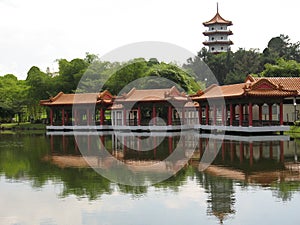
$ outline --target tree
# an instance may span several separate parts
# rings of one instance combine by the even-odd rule
[[[145,59],[141,58],[137,58],[129,61],[121,66],[112,76],[111,75],[105,84],[103,88],[108,90],[113,94],[121,94],[120,91],[128,92],[133,86],[130,85],[130,83],[140,78],[145,76],[145,74],[148,69],[147,62]]]
[[[18,114],[18,122],[20,122],[20,119],[23,112],[26,107],[27,101],[27,93],[29,88],[26,83],[25,81],[19,81],[16,76],[15,76],[11,74],[8,74],[0,78],[0,116],[2,121],[10,122],[14,118],[15,114]]]
[[[99,92],[104,90],[104,86],[109,79],[109,77],[115,73],[121,67],[120,63],[114,62],[116,63],[98,61],[94,61],[88,68],[85,72],[83,78],[82,76],[80,82],[78,85],[76,91],[77,93],[82,92],[80,93],[95,92]]]
[[[240,48],[239,50],[234,53],[233,52],[232,63],[232,67],[226,76],[225,81],[224,79],[224,84],[231,84],[244,82],[245,79],[247,75],[254,73],[255,74],[261,72],[263,68],[262,69],[261,62],[261,54],[256,50],[258,49],[253,49],[247,50]]]
[[[62,59],[58,60],[59,68],[59,77],[57,78],[58,82],[60,85],[60,91],[62,91],[65,93],[72,93],[76,90],[78,83],[85,72],[89,65],[89,63],[83,59],[76,58],[76,59],[71,60],[70,62],[65,59]]]
[[[283,58],[279,58],[276,63],[275,65],[270,64],[266,64],[265,66],[265,70],[263,72],[262,70],[261,76],[268,77],[299,77],[300,75],[300,63],[299,63],[294,60],[284,60]]]
[[[281,34],[277,37],[273,37],[268,43],[268,45],[266,49],[265,48],[263,52],[265,59],[265,63],[267,63],[274,64],[279,58],[283,58],[286,60],[295,60],[299,62],[300,62],[300,43],[299,41],[295,43],[291,43],[289,36]]]
[[[190,93],[194,93],[198,91],[200,88],[199,84],[196,81],[191,75],[182,69],[177,66],[172,64],[161,63],[153,66],[149,68],[148,72],[146,74],[147,77],[152,77],[150,81],[149,81],[143,85],[142,84],[142,88],[155,88],[153,87],[162,88],[169,88],[175,84],[179,89],[183,89],[183,91]],[[164,83],[162,79],[155,80],[155,77],[159,77],[164,78],[166,79]]]

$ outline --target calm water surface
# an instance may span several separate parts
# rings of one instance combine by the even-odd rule
[[[207,136],[196,135],[192,137],[188,134],[180,145],[183,156],[192,157],[181,170],[167,180],[150,186],[128,186],[115,183],[101,176],[86,164],[81,155],[87,155],[93,157],[99,157],[99,153],[92,146],[90,135],[83,134],[81,139],[87,148],[79,150],[72,134],[64,135],[38,134],[10,134],[0,133],[0,225],[55,224],[63,225],[96,224],[106,225],[111,224],[135,225],[146,224],[235,224],[300,224],[299,210],[300,206],[300,168],[297,162],[300,150],[300,140],[294,139],[285,136],[265,137],[260,140],[256,137],[226,137],[223,142],[214,137],[214,141],[210,143]],[[179,145],[179,137],[173,134],[169,137],[161,137],[153,135],[149,138],[148,144],[159,143],[158,147],[149,151],[138,151],[133,149],[144,149],[146,144],[123,134],[118,137],[110,133],[104,133],[99,136],[112,156],[122,161],[133,163],[166,159],[171,152]],[[206,147],[216,153],[216,157],[210,167],[204,173],[199,168],[199,162],[204,152]],[[109,170],[111,165],[103,162],[97,164]],[[122,146],[122,140],[126,139],[127,147]],[[141,135],[140,140],[146,139]]]

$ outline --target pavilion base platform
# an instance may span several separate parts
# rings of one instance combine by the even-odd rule
[[[120,126],[105,125],[101,126],[48,126],[45,128],[49,131],[125,131],[146,132],[171,132],[189,130],[193,130],[195,126],[187,125],[178,125],[158,126]]]
[[[201,131],[216,132],[229,132],[236,133],[236,132],[248,134],[253,133],[271,133],[288,131],[290,130],[290,126],[280,125],[282,126],[246,126],[248,127],[242,126],[228,126],[210,125],[195,125],[195,129],[197,129]]]

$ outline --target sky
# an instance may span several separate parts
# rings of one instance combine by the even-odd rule
[[[216,13],[217,1],[219,5],[219,12],[222,17],[234,23],[230,28],[234,33],[230,38],[234,43],[231,50],[235,51],[239,48],[263,50],[271,38],[284,34],[289,36],[292,42],[300,41],[300,31],[298,25],[300,4],[300,0],[254,0],[248,1],[232,0],[88,0],[0,0],[0,76],[10,73],[21,79],[26,79],[28,70],[33,66],[37,66],[45,72],[48,66],[52,72],[57,70],[57,59],[63,59],[71,60],[75,58],[84,58],[87,52],[101,56],[106,55],[117,48],[139,42],[152,41],[170,43],[185,49],[195,55],[203,46],[202,42],[206,39],[201,32],[206,30],[202,23],[211,19]]]

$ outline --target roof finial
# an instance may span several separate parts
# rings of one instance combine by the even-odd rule
[[[218,1],[217,3],[217,14],[218,12]]]

